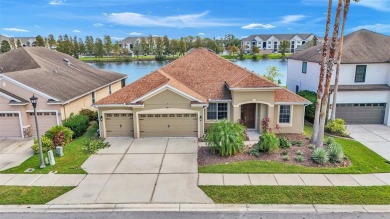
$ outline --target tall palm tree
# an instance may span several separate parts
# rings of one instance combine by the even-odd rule
[[[323,43],[322,52],[322,59],[320,64],[321,66],[319,78],[319,82],[317,92],[317,98],[315,114],[313,128],[312,139],[311,137],[312,142],[316,142],[317,141],[319,126],[319,121],[321,106],[321,100],[323,95],[323,91],[325,70],[325,66],[327,57],[328,45],[328,41],[330,24],[332,9],[332,0],[328,0],[328,7],[326,24]]]
[[[338,3],[336,11],[335,21],[333,27],[332,39],[330,45],[329,52],[329,56],[326,67],[325,83],[323,96],[321,102],[320,121],[318,134],[316,143],[316,147],[323,147],[324,133],[326,119],[328,100],[330,87],[330,83],[333,71],[334,61],[335,63],[336,51],[336,44],[337,42],[340,23],[341,12],[343,4],[343,0],[338,0]]]
[[[331,112],[331,120],[335,120],[336,118],[336,106],[338,87],[339,83],[340,65],[341,61],[341,57],[343,53],[343,48],[344,34],[345,26],[349,10],[350,2],[350,0],[344,0],[344,6],[343,15],[342,26],[339,43],[339,48],[337,56],[336,72],[335,79],[335,85],[333,93],[332,107]],[[355,2],[359,2],[359,0],[354,0]]]

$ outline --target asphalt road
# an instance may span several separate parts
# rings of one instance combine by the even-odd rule
[[[232,218],[237,219],[266,219],[270,218],[275,219],[309,219],[314,218],[329,219],[339,219],[337,218],[347,219],[360,218],[358,219],[367,218],[371,219],[382,218],[390,218],[390,213],[297,213],[269,212],[78,212],[46,213],[0,213],[0,219],[57,219],[101,219],[117,219],[121,218],[132,219],[180,219],[184,218],[193,219],[228,219]]]

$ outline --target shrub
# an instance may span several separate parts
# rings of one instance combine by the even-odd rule
[[[312,91],[305,90],[303,91],[297,92],[297,94],[305,98],[311,102],[313,103],[307,106],[306,105],[305,112],[305,118],[310,121],[312,122],[314,121],[315,111],[315,107],[317,100],[317,95],[316,93]]]
[[[45,136],[51,139],[55,147],[56,146],[64,146],[69,143],[72,140],[73,132],[72,130],[64,126],[60,126],[62,125],[58,126],[54,126],[47,131],[46,130]]]
[[[259,157],[260,155],[259,149],[257,144],[255,145],[251,148],[250,147],[249,152],[252,156]]]
[[[291,148],[291,144],[287,138],[283,137],[279,138],[279,147],[283,149]]]
[[[82,109],[79,113],[79,115],[83,115],[88,117],[89,119],[89,121],[97,121],[98,119],[98,115],[97,111],[93,111],[88,109]]]
[[[296,141],[292,141],[291,143],[294,147],[295,146],[299,147],[303,145],[301,144],[304,143],[300,140]]]
[[[335,139],[333,137],[329,137],[325,139],[324,144],[328,145],[328,146],[334,143],[335,143]]]
[[[252,59],[255,60],[259,59],[258,58],[256,54],[254,54],[253,56],[252,54]]]
[[[263,134],[262,134],[258,143],[259,149],[260,151],[270,153],[277,151],[279,148],[279,142],[277,138],[273,133],[268,132]]]
[[[263,54],[262,57],[263,59],[267,59],[268,58],[268,54]]]
[[[337,143],[333,143],[329,145],[327,150],[329,157],[329,161],[334,163],[335,162],[341,162],[343,160],[344,156],[343,150],[341,145]]]
[[[41,138],[42,150],[44,153],[50,150],[54,149],[54,145],[53,144],[52,139],[49,138],[43,135]],[[31,147],[36,154],[39,153],[39,147],[37,137],[36,139],[35,137],[33,146]]]
[[[327,152],[324,148],[316,148],[313,152],[311,157],[313,161],[319,164],[324,164],[328,163],[329,159],[329,156]]]
[[[303,162],[305,159],[303,155],[299,155],[295,157],[295,161],[298,162]]]
[[[326,131],[332,134],[335,134],[343,136],[348,136],[348,134],[346,130],[345,121],[343,119],[337,118],[339,119],[333,120],[328,121],[328,122],[325,127]]]
[[[283,150],[281,154],[282,155],[288,155],[288,151],[284,150]]]
[[[285,155],[282,157],[283,161],[289,161],[290,159],[288,155]]]
[[[97,152],[100,149],[102,149],[110,146],[111,145],[107,142],[105,142],[101,139],[97,138],[89,138],[83,143],[82,150],[86,152],[87,153],[93,154]]]
[[[86,132],[88,127],[89,121],[88,117],[83,115],[73,115],[64,121],[63,126],[64,126],[72,130],[74,134],[74,137],[79,137]]]
[[[263,132],[267,132],[271,129],[269,127],[270,119],[269,117],[264,117],[261,122],[261,127]]]
[[[296,151],[296,154],[298,155],[302,155],[304,154],[300,151],[302,150],[300,150]]]
[[[214,124],[208,128],[205,138],[205,140],[213,153],[217,152],[222,156],[227,156],[234,155],[237,153],[242,151],[244,143],[245,137],[246,139],[245,132],[245,127],[238,123],[234,123],[226,120],[222,120]]]

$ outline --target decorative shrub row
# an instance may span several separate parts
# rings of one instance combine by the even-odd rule
[[[319,164],[325,164],[329,162],[335,163],[337,162],[341,162],[345,157],[343,150],[341,145],[336,142],[333,138],[329,137],[325,142],[328,146],[325,148],[316,148],[313,152],[311,157],[313,161]]]
[[[64,126],[69,128],[70,129],[74,132],[74,136],[75,138],[79,137],[84,134],[87,130],[89,125],[89,119],[87,116],[83,115],[72,115],[67,119],[65,120],[63,124]]]

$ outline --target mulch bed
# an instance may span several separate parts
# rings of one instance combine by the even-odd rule
[[[303,135],[297,134],[283,134],[290,142],[297,141],[302,141],[302,145],[294,145],[290,148],[286,149],[281,149],[277,152],[269,154],[267,153],[263,153],[258,157],[251,155],[248,151],[251,147],[246,147],[242,153],[237,154],[233,156],[229,156],[223,157],[217,154],[213,154],[208,147],[200,147],[198,151],[198,166],[206,166],[216,164],[225,164],[235,162],[254,160],[269,161],[276,161],[290,164],[299,165],[310,167],[345,167],[350,165],[350,161],[346,159],[340,163],[329,163],[325,165],[320,165],[312,161],[310,157],[314,149],[309,148],[310,143],[310,139]],[[297,151],[301,152],[305,159],[303,162],[298,162],[294,159],[297,155]],[[287,151],[287,154],[290,160],[284,161],[282,153],[283,151]]]

